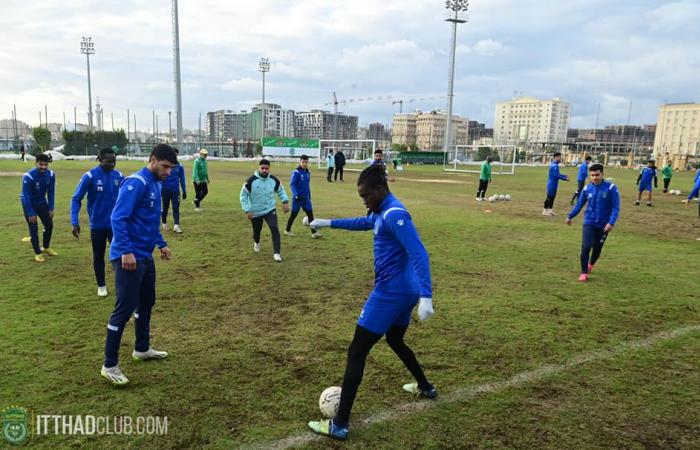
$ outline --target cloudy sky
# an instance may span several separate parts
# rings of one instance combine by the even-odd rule
[[[179,5],[184,127],[196,129],[198,114],[219,109],[248,109],[261,99],[261,79],[256,65],[262,56],[270,57],[271,70],[267,77],[267,100],[298,111],[327,108],[334,90],[340,100],[384,96],[407,99],[440,96],[444,98],[406,103],[403,110],[445,108],[450,34],[443,0],[262,0],[252,1],[180,0]],[[573,103],[572,127],[593,127],[600,103],[600,125],[625,124],[632,101],[632,124],[655,123],[659,104],[666,102],[700,102],[700,0],[659,1],[643,0],[471,0],[467,23],[458,27],[454,112],[492,125],[495,102],[511,98],[516,92],[543,98],[559,97]],[[39,113],[47,104],[50,122],[63,122],[63,111],[70,118],[77,106],[79,122],[87,122],[87,89],[85,57],[78,52],[82,35],[92,36],[97,52],[91,59],[93,103],[98,95],[106,113],[105,127],[110,129],[109,116],[113,113],[116,127],[126,127],[126,108],[136,113],[139,129],[150,127],[153,108],[158,112],[160,128],[167,129],[167,112],[174,110],[170,1],[0,0],[0,119],[9,117],[15,103],[19,119],[34,125],[39,122]],[[347,103],[340,108],[347,113],[359,115],[361,124],[377,121],[389,124],[399,105],[384,100]]]

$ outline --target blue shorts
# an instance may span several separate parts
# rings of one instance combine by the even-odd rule
[[[312,209],[312,204],[310,198],[304,197],[300,197],[298,201],[295,197],[292,200],[292,212],[297,212],[301,209],[304,209],[306,211],[311,211]]]
[[[365,303],[362,311],[358,319],[357,324],[374,333],[384,335],[392,325],[407,326],[410,324],[411,316],[411,312],[420,298],[418,294],[391,294],[372,291]]]
[[[647,191],[651,192],[652,190],[652,186],[651,182],[648,183],[640,184],[639,188],[639,192]]]

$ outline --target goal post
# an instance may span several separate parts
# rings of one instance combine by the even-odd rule
[[[447,152],[443,165],[443,170],[448,172],[479,173],[481,164],[489,157],[493,157],[492,166],[492,173],[502,175],[515,175],[515,165],[517,161],[517,149],[515,145],[457,145],[454,150]]]
[[[319,155],[318,168],[325,167],[326,158],[329,150],[338,151],[342,151],[348,162],[361,162],[369,158],[371,158],[376,148],[376,140],[368,140],[357,139],[353,140],[318,140]]]

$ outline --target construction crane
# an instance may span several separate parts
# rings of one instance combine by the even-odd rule
[[[440,96],[424,97],[414,98],[406,99],[408,100],[401,99],[394,101],[392,101],[392,106],[396,104],[399,104],[399,113],[403,113],[403,105],[406,101],[409,105],[414,102],[431,100],[442,99],[446,98],[445,94]]]

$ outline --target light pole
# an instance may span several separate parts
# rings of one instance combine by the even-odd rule
[[[173,41],[174,67],[174,71],[176,98],[176,144],[178,147],[182,144],[183,136],[183,117],[182,104],[181,87],[180,64],[179,37],[178,10],[178,4],[177,0],[172,0]]]
[[[265,121],[266,117],[265,92],[265,74],[270,71],[270,63],[268,58],[262,57],[259,63],[258,69],[262,74],[262,132],[261,136],[264,137],[265,135],[265,129],[266,125]]]
[[[89,100],[89,111],[88,115],[89,123],[89,128],[92,133],[93,130],[93,118],[91,98],[91,84],[90,69],[89,56],[95,53],[94,44],[91,37],[87,37],[83,36],[80,49],[81,53],[86,55],[87,65],[88,92]]]
[[[445,20],[452,23],[451,56],[449,70],[448,95],[448,107],[447,120],[443,150],[447,159],[447,153],[450,147],[452,135],[452,121],[453,95],[455,63],[457,24],[466,23],[466,19],[460,19],[459,16],[461,12],[467,11],[469,5],[467,0],[446,0],[445,5],[446,9],[451,10],[455,15]]]

